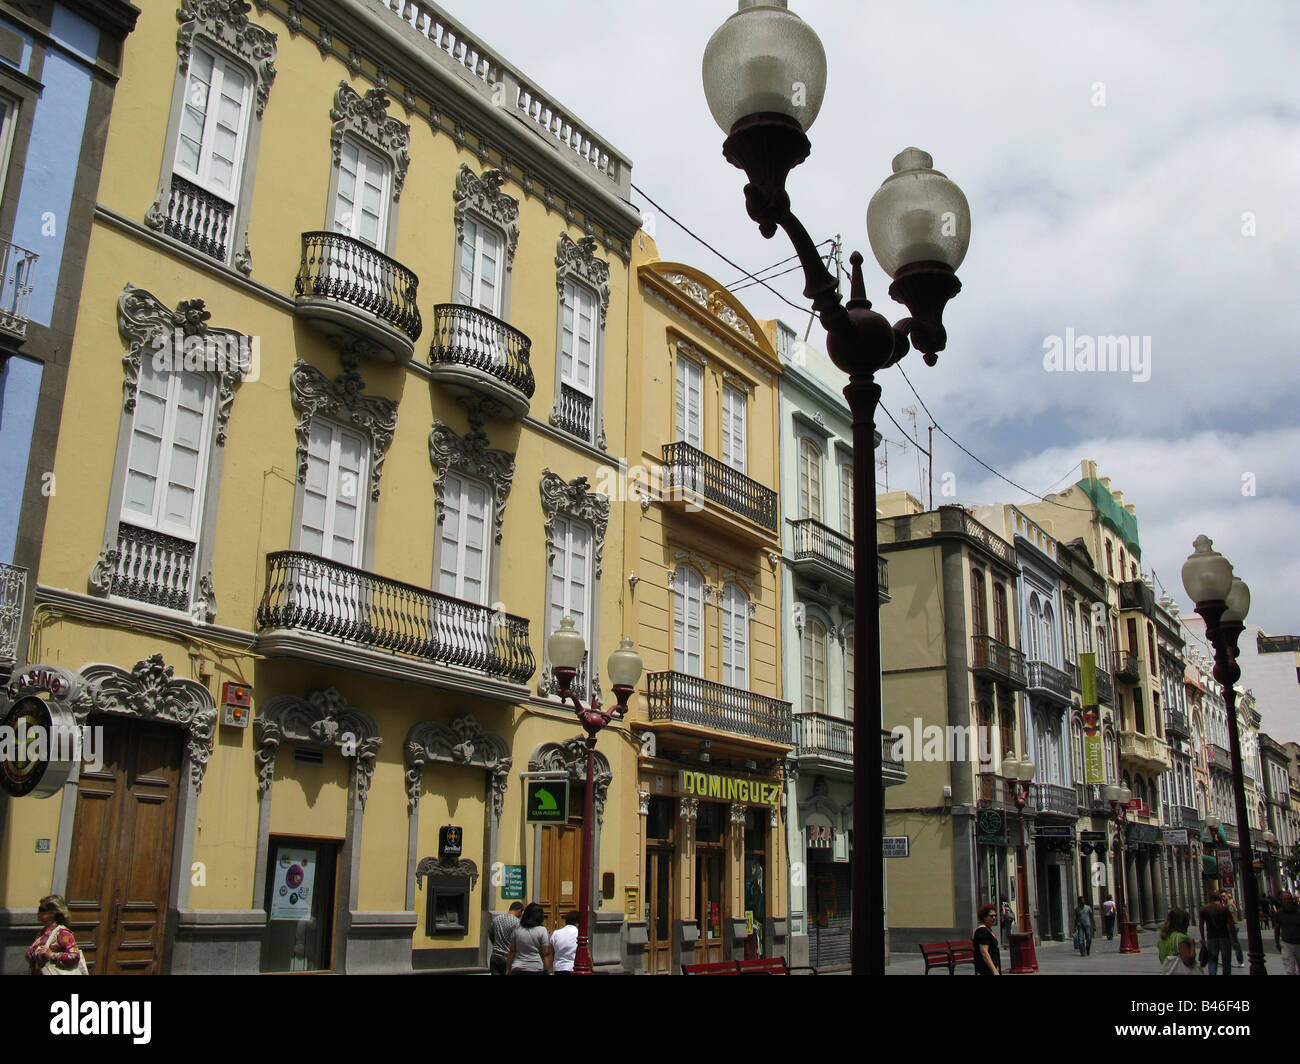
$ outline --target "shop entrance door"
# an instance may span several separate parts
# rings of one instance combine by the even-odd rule
[[[696,856],[696,885],[697,917],[700,937],[696,944],[694,963],[713,963],[725,960],[725,922],[727,918],[725,871],[725,854],[722,847],[698,846]]]
[[[91,974],[161,974],[184,733],[176,728],[124,719],[92,718],[91,726],[103,726],[102,767],[96,772],[83,765],[80,776],[66,891],[74,930]]]
[[[673,926],[672,851],[663,849],[651,849],[647,852],[645,881],[647,897],[646,903],[648,930],[648,942],[646,952],[646,969],[648,974],[672,974],[672,950],[671,931]]]
[[[259,969],[265,973],[333,971],[334,921],[336,902],[338,841],[296,837],[273,837],[269,840],[268,869],[265,902],[268,920]]]
[[[563,825],[546,825],[542,827],[542,861],[538,887],[538,901],[545,911],[545,925],[549,932],[561,927],[563,914],[579,909],[582,832],[582,825],[579,821]]]

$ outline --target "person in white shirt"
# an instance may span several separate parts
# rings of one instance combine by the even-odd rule
[[[554,953],[553,974],[573,974],[578,938],[580,914],[576,911],[571,911],[564,914],[565,925],[555,931],[551,937],[551,942]]]

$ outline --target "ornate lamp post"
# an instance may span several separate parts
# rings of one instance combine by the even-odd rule
[[[853,448],[860,457],[873,454],[874,413],[882,392],[873,375],[900,360],[914,345],[932,366],[946,342],[941,312],[961,287],[955,272],[965,256],[970,234],[970,210],[962,190],[933,168],[930,155],[909,147],[893,160],[893,173],[873,196],[867,211],[868,238],[879,263],[893,279],[889,296],[908,307],[911,315],[892,325],[866,299],[860,252],[852,253],[851,299],[842,304],[838,279],[828,271],[804,225],[794,216],[785,186],[789,174],[812,150],[806,133],[820,110],[826,83],[826,57],[818,35],[780,0],[739,0],[739,8],[711,37],[703,58],[703,83],[709,108],[726,136],[724,158],[746,172],[745,207],[766,239],[782,228],[791,240],[805,274],[805,291],[827,332],[827,351],[837,367],[850,377],[844,392],[853,415]],[[880,725],[881,695],[874,464],[861,457],[854,465],[855,672],[869,696],[868,712],[857,713],[854,723],[854,812],[852,969],[855,974],[884,974],[885,937],[883,837],[884,801],[876,730]]]
[[[607,712],[601,710],[599,699],[593,697],[590,708],[586,707],[572,690],[572,684],[586,652],[585,640],[575,628],[573,618],[565,616],[548,640],[548,653],[557,681],[559,698],[572,701],[579,721],[586,733],[586,771],[580,881],[579,933],[573,974],[593,974],[590,946],[590,926],[592,867],[594,839],[594,752],[598,733],[616,717],[621,720],[627,713],[629,699],[642,672],[643,663],[630,638],[623,637],[619,648],[611,654],[607,666],[617,705]]]
[[[1124,851],[1127,807],[1133,795],[1127,786],[1112,784],[1103,788],[1103,797],[1110,804],[1116,827],[1116,880],[1118,916],[1120,931],[1120,953],[1141,953],[1137,940],[1136,925],[1128,921],[1125,886],[1126,880],[1125,855]]]
[[[1021,917],[1021,931],[1010,936],[1012,974],[1030,973],[1038,970],[1033,935],[1032,919],[1030,915],[1031,902],[1028,885],[1027,851],[1024,821],[1024,812],[1036,767],[1029,758],[1019,761],[1010,751],[1002,760],[1003,774],[1013,786],[1019,821],[1019,844],[1017,852],[1017,871]]]
[[[1202,534],[1194,542],[1194,553],[1189,556],[1182,569],[1184,587],[1204,622],[1215,656],[1214,677],[1223,687],[1229,729],[1232,778],[1238,829],[1238,848],[1248,934],[1249,975],[1267,975],[1259,917],[1258,895],[1244,784],[1239,727],[1237,722],[1235,685],[1242,675],[1237,662],[1239,637],[1244,630],[1244,619],[1249,610],[1250,596],[1248,585],[1233,575],[1231,562],[1212,549],[1212,541]]]

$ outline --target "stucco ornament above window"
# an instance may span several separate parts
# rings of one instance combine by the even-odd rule
[[[691,300],[704,308],[739,334],[752,342],[757,342],[755,335],[750,327],[719,291],[710,292],[703,284],[682,274],[664,274],[662,278],[680,289]]]
[[[483,730],[476,718],[471,714],[454,719],[450,725],[435,721],[424,721],[412,727],[404,743],[405,774],[408,802],[408,816],[416,813],[422,790],[422,770],[429,761],[481,767],[487,772],[491,787],[494,816],[499,819],[502,814],[512,761],[508,745],[500,736]]]
[[[486,169],[481,177],[475,175],[468,165],[462,163],[452,195],[456,203],[455,218],[458,242],[463,241],[465,214],[471,210],[500,227],[506,234],[507,253],[506,270],[511,271],[519,237],[518,219],[519,213],[519,201],[500,190],[507,176],[498,169]]]
[[[557,269],[557,287],[562,299],[565,283],[570,280],[576,280],[585,284],[599,295],[601,328],[605,327],[610,296],[610,271],[608,263],[595,255],[596,239],[586,235],[576,242],[563,232],[558,240],[558,251],[555,261]]]
[[[562,477],[544,468],[540,483],[541,499],[546,520],[544,525],[548,556],[548,565],[554,561],[556,548],[555,523],[558,516],[566,516],[588,523],[594,529],[594,575],[598,580],[602,574],[602,561],[603,549],[610,513],[610,500],[608,496],[589,491],[588,477],[580,476],[567,483]]]
[[[351,133],[388,155],[393,164],[393,201],[399,201],[410,161],[410,126],[386,114],[391,102],[383,88],[371,88],[362,97],[344,80],[336,91],[334,105],[329,114],[332,121],[331,142],[334,165],[340,165],[344,133]]]
[[[153,294],[128,283],[118,301],[118,329],[129,347],[122,360],[124,368],[124,408],[127,413],[135,413],[141,367],[143,358],[155,359],[159,369],[182,370],[210,373],[218,378],[218,393],[215,413],[217,446],[224,446],[235,386],[251,366],[252,337],[231,329],[211,327],[207,323],[211,317],[202,298],[182,300],[173,311]]]
[[[270,792],[274,776],[275,761],[279,743],[286,741],[317,747],[337,747],[344,756],[355,758],[354,775],[356,799],[364,807],[378,752],[383,741],[376,723],[369,714],[350,705],[341,693],[332,687],[302,697],[288,695],[274,696],[263,705],[254,721],[259,798]]]
[[[277,56],[276,34],[251,21],[248,17],[251,5],[241,0],[183,0],[175,16],[180,23],[177,38],[180,71],[183,75],[189,68],[193,39],[200,33],[250,65],[256,76],[256,116],[262,117],[276,73],[274,63]]]
[[[475,429],[462,438],[440,420],[435,420],[430,436],[430,458],[435,470],[435,495],[438,524],[443,523],[445,516],[445,482],[447,471],[453,470],[487,482],[491,487],[494,499],[493,514],[495,543],[500,544],[505,505],[515,473],[515,456],[504,450],[489,448],[487,432]]]
[[[297,437],[298,481],[305,484],[308,465],[308,452],[312,419],[318,414],[345,422],[365,433],[371,443],[370,468],[371,500],[378,500],[383,464],[396,427],[397,402],[388,398],[362,395],[365,385],[355,360],[345,358],[343,371],[332,383],[322,372],[301,359],[296,360],[291,376],[291,389],[294,406],[302,413],[295,430]]]

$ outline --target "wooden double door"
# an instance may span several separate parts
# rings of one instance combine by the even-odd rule
[[[90,726],[103,726],[102,766],[95,771],[83,764],[81,770],[66,893],[75,934],[92,974],[161,974],[183,755],[183,732],[177,728],[122,719],[93,719]]]
[[[582,836],[582,822],[572,820],[567,825],[543,825],[541,870],[537,887],[537,900],[543,907],[545,914],[545,925],[549,932],[562,927],[564,913],[579,910]]]

